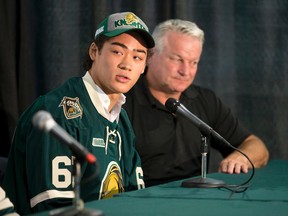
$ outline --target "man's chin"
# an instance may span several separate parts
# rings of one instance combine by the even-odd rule
[[[181,85],[183,86],[178,86],[174,88],[174,92],[177,93],[181,93],[186,90],[189,86],[185,85]]]

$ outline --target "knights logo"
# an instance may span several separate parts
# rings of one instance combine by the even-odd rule
[[[129,25],[134,22],[138,22],[138,20],[136,16],[132,13],[130,13],[126,15],[125,18],[126,21],[128,25]]]
[[[100,191],[99,199],[111,198],[114,195],[119,193],[124,192],[123,179],[122,174],[120,168],[117,163],[112,161],[108,166],[104,177],[103,178]]]
[[[75,119],[73,118],[81,117],[82,119],[83,111],[83,110],[80,104],[79,99],[78,97],[74,98],[72,98],[64,96],[61,102],[58,107],[63,107],[63,111],[66,118],[67,119]]]
[[[142,24],[138,19],[135,14],[131,13],[130,13],[126,15],[125,15],[124,19],[120,19],[115,21],[114,23],[114,27],[115,29],[119,28],[123,28],[124,26],[124,28],[128,26],[134,26],[134,28],[142,29],[146,30],[147,29],[143,26],[143,22]],[[101,31],[103,30],[98,30]]]

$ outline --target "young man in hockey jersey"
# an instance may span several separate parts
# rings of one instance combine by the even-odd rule
[[[125,191],[143,188],[144,184],[140,159],[134,148],[134,133],[126,112],[121,108],[125,101],[124,94],[135,84],[145,67],[149,51],[154,45],[154,41],[150,34],[148,29],[144,22],[130,11],[109,15],[97,28],[94,39],[89,48],[87,59],[84,63],[84,67],[87,72],[83,77],[71,78],[58,88],[39,98],[22,114],[17,127],[10,154],[4,183],[4,187],[19,214],[24,214],[56,208],[63,206],[70,205],[74,196],[73,187],[73,153],[70,149],[48,134],[44,133],[33,126],[32,119],[39,110],[44,110],[50,113],[55,121],[97,158],[99,165],[97,177],[91,181],[81,184],[81,197],[83,201],[87,201],[111,197],[115,194]],[[96,168],[84,161],[81,165],[81,178],[85,180],[94,174]]]

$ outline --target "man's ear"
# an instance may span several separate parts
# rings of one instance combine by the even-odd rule
[[[98,51],[98,48],[96,44],[94,43],[96,42],[92,42],[89,48],[89,55],[92,61],[93,60],[94,60]]]

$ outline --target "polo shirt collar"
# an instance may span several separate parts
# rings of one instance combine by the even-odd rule
[[[139,103],[143,105],[147,105],[149,104],[156,107],[161,108],[163,108],[163,105],[156,99],[154,97],[149,90],[148,87],[146,76],[143,74],[138,81],[138,83],[135,87],[135,88],[139,88],[142,90],[137,89],[136,93],[135,91],[136,96],[138,99]],[[195,98],[198,96],[198,92],[195,88],[194,84],[192,84],[181,94],[180,101],[184,98],[194,99]]]

